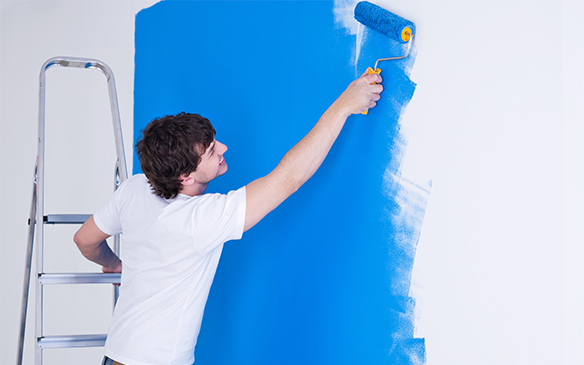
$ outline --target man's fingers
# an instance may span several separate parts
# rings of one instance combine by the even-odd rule
[[[369,74],[369,69],[368,69],[359,77],[362,78],[369,83],[381,83],[382,81],[382,79],[380,75],[376,73]]]
[[[372,74],[368,75],[367,72],[361,77],[369,84],[378,84],[382,82],[383,81],[382,77],[378,74]]]
[[[369,90],[371,93],[380,94],[383,90],[383,86],[380,84],[373,84],[369,86]]]

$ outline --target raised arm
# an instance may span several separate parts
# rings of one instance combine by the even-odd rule
[[[310,132],[287,153],[275,169],[269,174],[246,185],[246,215],[244,231],[250,229],[304,184],[316,171],[321,165],[339,134],[347,118],[352,114],[357,114],[375,106],[383,89],[381,85],[381,77],[376,74],[368,75],[364,73],[360,78],[352,82],[334,103],[330,106]]]
[[[74,235],[74,241],[84,257],[91,261],[96,263],[102,266],[102,271],[108,273],[121,272],[122,268],[122,262],[113,252],[105,240],[109,237],[109,235],[100,230],[91,216]]]

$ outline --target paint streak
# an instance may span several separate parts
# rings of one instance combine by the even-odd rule
[[[363,27],[354,17],[354,9],[359,0],[335,0],[333,10],[336,27],[348,33],[348,35],[355,35],[355,43],[352,61],[355,67],[357,73],[357,62],[359,57],[363,36]]]
[[[428,192],[408,185],[401,176],[400,166],[406,143],[398,120],[416,89],[407,74],[414,61],[413,57],[382,66],[385,91],[379,105],[366,116],[352,116],[322,167],[307,184],[249,232],[242,241],[226,244],[207,306],[196,352],[197,364],[417,364],[425,363],[425,340],[414,338],[414,301],[409,295],[412,265]],[[197,112],[209,118],[217,130],[217,139],[227,144],[229,172],[211,185],[209,191],[228,192],[270,172],[289,149],[308,132],[323,112],[354,78],[357,73],[395,49],[366,32],[357,58],[355,54],[356,37],[337,25],[333,1],[305,2],[227,2],[199,1],[191,2],[162,2],[137,14],[136,25],[135,134],[153,117],[184,111]]]

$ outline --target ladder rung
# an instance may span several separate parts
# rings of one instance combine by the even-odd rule
[[[121,273],[66,273],[68,274],[60,273],[52,273],[50,274],[39,274],[39,284],[43,285],[62,284],[120,284]]]
[[[85,214],[52,214],[44,216],[43,220],[45,224],[82,224],[91,217],[91,215]]]
[[[37,342],[38,347],[42,349],[61,348],[90,347],[100,347],[104,346],[107,336],[106,334],[101,334],[97,335],[81,335],[59,336],[48,336],[39,338]]]

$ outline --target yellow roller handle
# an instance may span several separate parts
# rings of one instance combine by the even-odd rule
[[[368,75],[375,74],[379,74],[381,73],[381,69],[377,68],[375,71],[370,67],[369,66],[367,70],[368,74]],[[360,114],[367,115],[368,113],[368,109],[363,112]],[[376,83],[371,83],[374,84]]]

